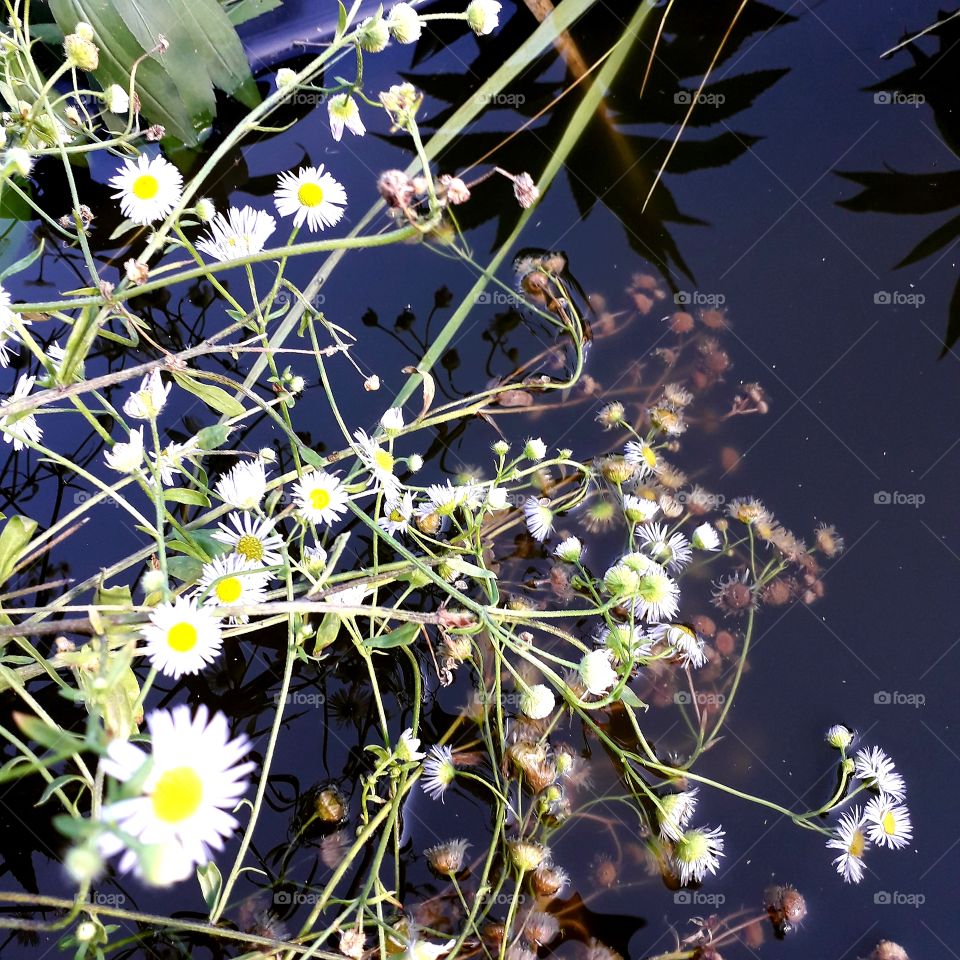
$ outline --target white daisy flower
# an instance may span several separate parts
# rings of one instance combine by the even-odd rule
[[[345,607],[356,607],[361,605],[365,596],[372,591],[372,587],[366,583],[362,583],[351,586],[342,587],[338,585],[337,589],[323,597],[323,602]]]
[[[507,508],[508,504],[509,491],[505,488],[492,485],[487,490],[484,506],[486,510],[492,513],[501,511]]]
[[[123,411],[129,416],[136,419],[151,420],[156,419],[164,408],[172,386],[172,380],[164,386],[160,370],[155,368],[143,378],[138,390],[131,393],[123,404]]]
[[[864,811],[869,839],[878,845],[896,849],[908,846],[912,838],[912,826],[908,808],[891,797],[882,794],[868,801]]]
[[[284,539],[278,534],[273,532],[275,521],[263,518],[259,520],[247,511],[230,513],[227,518],[229,525],[222,522],[218,524],[220,529],[212,535],[214,540],[231,546],[236,553],[255,565],[268,566],[280,564],[282,560],[281,550]]]
[[[409,524],[413,514],[413,497],[409,491],[405,491],[398,501],[385,501],[383,508],[383,514],[378,521],[379,526],[392,536],[406,533],[409,528]]]
[[[554,552],[559,559],[565,562],[574,563],[579,561],[582,555],[583,548],[580,539],[574,536],[565,539],[557,546]]]
[[[691,790],[668,794],[660,798],[659,821],[660,838],[678,842],[682,840],[684,831],[695,810],[698,790],[695,788]]]
[[[220,262],[227,262],[260,253],[276,229],[276,221],[269,213],[247,206],[240,208],[231,207],[226,214],[218,213],[210,220],[208,234],[196,242],[197,249]]]
[[[401,760],[407,762],[413,762],[423,760],[426,754],[420,751],[420,739],[413,736],[413,732],[412,728],[407,728],[401,733],[396,750],[396,756]]]
[[[312,523],[320,523],[330,525],[336,523],[347,509],[348,497],[347,493],[338,477],[334,474],[318,470],[304,475],[293,486],[292,491],[298,514],[302,518]]]
[[[184,461],[198,465],[203,453],[196,445],[196,438],[192,438],[185,443],[172,442],[162,449],[159,456],[153,460],[154,469],[160,474],[162,485],[170,486],[174,483],[176,476],[184,471]]]
[[[0,367],[8,367],[10,359],[10,353],[18,353],[17,346],[19,339],[14,323],[16,315],[10,308],[12,301],[10,293],[0,283]],[[22,318],[21,322],[25,325],[29,324],[28,320]]]
[[[552,713],[556,706],[554,691],[545,684],[537,684],[522,692],[519,703],[521,712],[526,716],[534,720],[544,719]]]
[[[550,501],[546,498],[529,497],[524,503],[523,511],[527,528],[531,536],[539,542],[545,541],[552,531],[554,515],[550,507]]]
[[[642,479],[651,473],[657,466],[657,459],[656,454],[652,446],[644,440],[627,441],[624,450],[624,456],[627,462],[636,468],[636,478]]]
[[[660,508],[657,502],[643,497],[628,494],[623,496],[623,509],[626,517],[632,524],[644,523],[654,518]]]
[[[704,642],[693,629],[684,624],[661,624],[653,628],[652,633],[655,639],[671,646],[685,664],[695,668],[702,667],[707,661],[704,649]]]
[[[328,110],[331,133],[335,141],[340,141],[345,128],[355,135],[362,137],[365,133],[365,127],[357,103],[351,95],[344,93],[328,98]]]
[[[639,525],[637,532],[643,546],[655,561],[675,571],[680,571],[692,558],[692,552],[686,539],[680,531],[668,536],[666,524],[654,523]]]
[[[342,217],[347,201],[346,193],[342,185],[328,173],[324,173],[324,167],[303,167],[295,174],[287,172],[280,175],[274,197],[279,214],[284,217],[293,216],[295,226],[300,227],[305,221],[312,232],[335,225]]]
[[[216,493],[226,503],[237,510],[252,510],[260,504],[266,492],[266,466],[261,458],[257,457],[251,460],[239,462],[216,483]]]
[[[840,850],[841,854],[832,861],[838,872],[847,883],[859,883],[862,879],[864,870],[863,857],[869,846],[865,830],[866,821],[861,808],[858,806],[840,816],[836,829],[836,835],[826,842],[827,848]]]
[[[468,25],[479,36],[488,35],[499,25],[499,14],[502,4],[496,0],[471,0],[467,7],[466,14]]]
[[[903,800],[906,794],[906,786],[903,776],[896,771],[894,762],[879,746],[869,749],[865,748],[858,751],[855,758],[855,776],[874,788],[898,801]]]
[[[360,459],[372,474],[377,487],[383,491],[387,499],[395,501],[399,498],[401,486],[399,480],[394,476],[393,471],[396,462],[393,454],[376,440],[368,436],[363,430],[359,428],[354,434],[355,441],[354,450]]]
[[[104,459],[108,467],[121,473],[131,474],[137,471],[143,463],[144,455],[143,426],[131,431],[127,442],[117,442],[111,449],[104,452]]]
[[[237,606],[262,603],[266,598],[266,587],[270,579],[269,573],[255,572],[256,566],[238,554],[234,553],[215,558],[203,566],[198,585],[200,594],[207,592],[203,603],[208,606]],[[229,620],[233,623],[247,623],[250,616],[241,613],[230,616]]]
[[[118,199],[124,216],[142,226],[164,218],[172,211],[181,198],[183,182],[181,174],[175,166],[160,156],[150,159],[144,153],[135,159],[126,159],[115,175],[109,180],[109,185],[117,190],[113,199]]]
[[[149,658],[152,666],[166,676],[177,678],[184,674],[196,674],[216,658],[220,651],[222,640],[218,619],[206,609],[198,608],[196,600],[177,597],[173,603],[164,603],[153,610],[149,616],[150,623],[144,628],[145,652]]]
[[[448,516],[465,503],[468,490],[463,486],[455,485],[448,480],[444,483],[427,486],[425,493],[432,506],[432,510],[442,516]]]
[[[170,883],[187,877],[195,866],[207,863],[239,824],[231,812],[248,787],[246,779],[255,764],[243,761],[251,746],[245,735],[231,739],[225,715],[218,713],[209,718],[207,708],[201,705],[193,718],[187,705],[179,705],[171,711],[156,710],[146,717],[153,747],[149,756],[127,740],[113,739],[101,764],[106,774],[123,783],[138,776],[149,759],[149,770],[137,796],[105,805],[99,814],[102,822],[148,846],[148,853],[141,858],[114,834],[103,834],[102,846],[108,855],[123,851],[118,867],[125,872],[132,869],[149,881]]]
[[[452,750],[446,746],[433,745],[430,749],[426,758],[423,763],[423,772],[421,783],[424,790],[432,799],[443,799],[445,792],[456,777],[456,768],[453,758]]]
[[[13,449],[19,451],[25,448],[27,442],[38,444],[42,438],[42,429],[39,425],[34,414],[27,412],[6,415],[2,415],[2,410],[10,404],[26,398],[32,389],[37,378],[31,376],[21,376],[18,380],[14,390],[10,397],[0,402],[0,430],[3,434],[4,441],[13,444]]]
[[[691,543],[697,549],[708,551],[714,551],[719,549],[720,545],[720,538],[717,532],[710,523],[705,522],[694,529]]]
[[[662,621],[671,619],[676,615],[679,604],[679,586],[663,569],[653,569],[640,576],[634,600],[634,611],[636,616],[645,618],[649,621]]]
[[[692,881],[700,882],[708,872],[715,874],[719,867],[719,858],[723,856],[724,832],[721,828],[698,828],[685,831],[674,846],[674,865],[683,886]]]
[[[611,664],[611,651],[605,648],[588,652],[582,658],[578,668],[579,675],[588,693],[597,696],[601,696],[605,694],[619,682],[619,677]]]

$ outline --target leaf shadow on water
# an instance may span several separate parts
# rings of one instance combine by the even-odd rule
[[[931,109],[936,127],[945,145],[960,159],[960,118],[956,111],[956,77],[960,64],[960,19],[960,10],[945,16],[924,35],[937,41],[936,48],[929,54],[916,42],[902,44],[888,53],[898,57],[910,56],[910,65],[864,89],[873,93],[877,103],[893,103],[896,99],[919,108],[925,104]],[[891,169],[881,171],[837,171],[838,175],[862,188],[856,195],[838,202],[839,206],[850,211],[914,216],[947,212],[960,207],[960,169],[909,174]],[[960,240],[960,213],[956,213],[916,244],[893,268],[900,269],[930,258],[942,251],[946,254]],[[958,279],[949,303],[947,324],[940,356],[946,356],[960,338],[960,283]]]
[[[721,37],[734,22],[709,82],[703,89],[685,132],[669,159],[667,174],[693,173],[733,163],[761,138],[728,128],[729,123],[789,71],[789,67],[720,77],[750,37],[793,22],[794,18],[762,3],[751,4],[734,20],[738,4],[727,0],[707,5],[679,5],[670,12],[641,97],[644,77],[649,65],[654,32],[635,45],[607,96],[606,111],[594,115],[566,163],[567,179],[581,219],[601,204],[621,222],[629,247],[655,266],[672,286],[680,274],[693,281],[695,273],[669,232],[669,224],[706,226],[704,219],[681,209],[662,180],[646,204],[646,200]],[[578,88],[554,102],[617,43],[631,4],[595,5],[552,48],[531,64],[489,107],[507,110],[508,124],[494,124],[482,117],[483,129],[462,133],[438,157],[441,169],[462,174],[482,157],[514,173],[529,171],[535,177],[562,139],[581,98]],[[530,30],[531,20],[521,8],[459,73],[430,73],[418,68],[403,75],[430,96],[450,105],[424,120],[429,129],[437,129],[461,103],[469,101],[487,76],[512,55]],[[499,247],[512,231],[521,213],[504,197],[511,187],[501,178],[493,178],[477,190],[498,192],[487,203],[467,204],[457,216],[465,230],[497,218],[493,248]],[[427,64],[454,36],[440,25],[419,41],[413,66]],[[503,142],[518,120],[531,124]]]

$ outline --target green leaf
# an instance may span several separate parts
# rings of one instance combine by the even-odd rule
[[[67,342],[62,363],[57,367],[57,382],[62,385],[72,383],[76,374],[91,349],[98,330],[97,318],[97,311],[90,306],[82,307],[80,315],[76,320]]]
[[[43,252],[45,242],[42,238],[37,247],[28,254],[3,269],[0,273],[0,282],[4,281],[10,276],[21,272],[27,269]]]
[[[217,449],[225,444],[234,429],[224,424],[215,424],[201,429],[196,435],[197,443],[200,449],[205,450],[212,450]]]
[[[326,465],[326,459],[307,446],[300,446],[300,454],[303,460],[309,465],[317,469],[324,469]]]
[[[319,656],[325,648],[331,645],[336,639],[339,633],[342,619],[337,613],[329,612],[324,615],[321,621],[316,634],[313,652],[314,657]]]
[[[345,31],[347,23],[347,11],[342,1],[343,0],[338,0],[338,21],[336,31],[336,40],[342,37]]]
[[[13,717],[20,731],[31,740],[52,751],[58,755],[67,756],[78,753],[84,749],[85,743],[81,737],[63,730],[55,726],[51,726],[36,716],[18,712],[14,712]]]
[[[30,542],[37,527],[37,522],[31,519],[15,515],[8,520],[0,537],[0,586],[8,580]]]
[[[35,806],[40,807],[49,800],[57,790],[72,782],[77,782],[81,784],[85,784],[84,778],[78,774],[65,774],[57,777],[48,784]]]
[[[236,0],[225,4],[225,11],[231,23],[235,26],[239,25],[266,13],[278,8],[282,5],[282,0]]]
[[[364,639],[364,646],[370,649],[377,649],[384,650],[407,646],[413,643],[420,630],[420,624],[415,622],[408,622],[388,633],[378,637]]]
[[[187,374],[176,372],[173,375],[177,383],[184,389],[196,396],[217,412],[229,417],[238,417],[244,413],[245,409],[241,403],[224,390],[214,385],[200,382]]]
[[[188,488],[172,488],[166,490],[164,494],[165,501],[190,505],[208,507],[210,506],[210,502],[207,496],[203,492]]]
[[[222,876],[216,864],[212,861],[204,865],[197,867],[197,876],[205,902],[209,910],[213,910],[217,903],[222,886]]]
[[[118,606],[129,608],[132,604],[132,595],[129,585],[123,585],[108,588],[102,586],[97,589],[95,596],[95,604],[98,606]]]
[[[191,557],[185,556],[176,556],[168,559],[167,566],[169,575],[187,584],[192,583],[198,580],[202,571],[202,564],[197,560]]]

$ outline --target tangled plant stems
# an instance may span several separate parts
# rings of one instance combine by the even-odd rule
[[[360,23],[346,10],[332,43],[300,72],[279,71],[276,90],[228,135],[189,181],[153,146],[164,131],[141,125],[135,70],[127,86],[92,92],[81,83],[100,55],[93,29],[82,22],[66,39],[62,64],[45,78],[33,58],[27,3],[10,3],[3,42],[5,78],[21,100],[4,119],[3,182],[65,241],[80,247],[89,276],[85,287],[50,303],[18,303],[0,286],[0,366],[19,351],[33,373],[20,376],[0,411],[3,440],[84,479],[96,493],[43,532],[30,518],[11,517],[0,541],[5,576],[26,568],[109,498],[152,538],[152,547],[115,560],[102,575],[70,587],[49,608],[18,608],[3,626],[2,686],[20,699],[19,730],[1,730],[20,758],[0,772],[4,781],[39,776],[62,810],[54,822],[65,838],[64,868],[78,886],[74,901],[0,893],[9,904],[65,909],[59,921],[3,920],[26,929],[59,929],[77,957],[103,957],[119,943],[115,918],[182,935],[204,935],[287,958],[387,956],[426,960],[468,952],[518,960],[557,936],[560,921],[545,909],[571,882],[550,844],[575,821],[592,818],[583,761],[559,732],[575,719],[613,758],[646,857],[673,886],[702,882],[718,870],[731,837],[698,817],[704,788],[729,792],[822,835],[845,882],[858,882],[870,846],[901,848],[912,840],[903,779],[881,748],[859,747],[847,727],[831,727],[826,740],[838,752],[839,787],[820,808],[800,813],[697,774],[693,764],[716,743],[739,689],[759,608],[819,598],[821,562],[843,548],[833,528],[820,527],[810,548],[752,497],[724,505],[671,464],[699,400],[730,364],[715,335],[723,316],[674,314],[675,346],[657,351],[664,369],[639,402],[610,392],[596,419],[619,438],[603,456],[582,460],[537,438],[493,444],[493,477],[417,484],[430,431],[535,394],[584,402],[583,356],[589,329],[566,284],[560,255],[520,260],[517,297],[556,333],[556,343],[507,383],[437,406],[427,370],[420,412],[390,406],[372,431],[355,424],[332,388],[327,364],[342,358],[353,365],[369,391],[380,384],[353,359],[353,335],[317,311],[285,273],[290,257],[418,240],[471,263],[452,208],[469,201],[475,183],[432,173],[415,119],[422,96],[406,83],[369,98],[363,90],[362,61],[393,41],[410,44],[430,18],[462,19],[481,37],[497,28],[497,0],[473,0],[463,14],[422,15],[405,2]],[[319,679],[345,646],[364,664],[380,742],[368,743],[357,811],[333,790],[323,791],[268,884],[281,889],[295,847],[314,821],[341,826],[330,846],[331,875],[310,893],[310,910],[296,933],[283,930],[268,915],[238,931],[223,923],[242,872],[259,870],[251,856],[297,664]],[[387,170],[376,184],[394,223],[376,236],[317,239],[338,226],[349,200],[334,171],[312,166],[278,173],[273,209],[215,208],[202,194],[225,153],[260,129],[283,101],[306,89],[325,95],[332,138],[362,135],[377,109],[410,138],[423,167],[418,177]],[[155,679],[201,676],[230,649],[285,628],[282,678],[266,740],[256,746],[205,705],[153,706]],[[84,365],[99,340],[134,348],[153,332],[136,311],[138,298],[199,277],[208,280],[226,304],[221,330],[174,355],[87,379]],[[462,789],[481,795],[494,812],[487,846],[476,857],[467,838],[450,838],[423,851],[446,891],[414,916],[399,897],[401,811],[416,790],[441,803]],[[150,227],[148,240],[116,285],[101,276],[86,239],[94,213],[83,201],[71,161],[96,151],[116,159],[110,186],[129,227]],[[293,418],[305,378],[277,365],[284,348],[270,334],[293,302],[307,307],[298,331],[340,434],[339,449],[323,457],[298,437]],[[90,892],[111,868],[158,887],[198,880],[210,912],[207,924],[104,906]],[[444,686],[465,675],[476,696],[438,743],[422,744],[422,666],[415,652],[427,649]],[[551,562],[549,602],[510,592],[491,547],[508,536]],[[81,418],[107,446],[100,464],[80,465],[45,444],[44,422],[58,415]],[[55,222],[31,199],[29,178],[35,157],[60,157],[74,208]],[[290,469],[282,470],[275,449],[249,450],[226,472],[211,465],[234,432],[266,417],[288,445]],[[268,367],[265,396],[197,364],[206,354],[262,350]],[[681,709],[691,737],[685,756],[661,755],[643,730],[644,711],[666,703]],[[163,444],[161,426],[182,391],[223,415],[182,442]],[[384,663],[397,661],[411,678],[412,723],[399,733],[383,696]],[[84,735],[63,730],[34,696],[40,678],[88,711]],[[753,921],[736,915],[685,940],[671,956],[707,956]],[[712,579],[712,602],[730,630],[702,614],[688,623],[681,614],[689,574]],[[768,914],[781,934],[803,917],[795,890],[780,887],[768,897]],[[369,565],[344,563],[349,526],[365,528],[373,543]],[[615,529],[621,537],[616,559],[594,568],[589,535]],[[356,80],[318,87],[330,63],[356,53]],[[539,199],[531,176],[497,169],[525,208]],[[727,416],[767,412],[761,387],[747,385]],[[644,314],[663,296],[654,279],[640,275],[631,293]],[[562,356],[567,376],[532,373]],[[120,384],[127,393],[119,410],[106,397]],[[62,348],[47,334],[58,324],[69,332]],[[731,679],[722,680],[719,658],[736,660]],[[225,856],[225,843],[240,833],[235,857]],[[242,276],[243,295],[220,278]],[[53,657],[44,651],[51,633],[59,636]],[[3,276],[28,268],[39,249]],[[274,269],[265,288],[257,263]],[[613,955],[594,940],[593,957]]]

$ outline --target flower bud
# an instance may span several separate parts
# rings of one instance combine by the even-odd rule
[[[71,65],[88,72],[95,71],[99,65],[99,51],[95,44],[76,33],[66,35],[64,42],[64,50],[67,60]]]
[[[361,47],[365,52],[374,53],[381,52],[387,45],[390,33],[388,25],[380,16],[373,18],[369,18],[361,23],[358,33],[358,40]]]
[[[413,43],[420,38],[422,31],[422,25],[416,12],[410,4],[405,2],[401,2],[394,5],[389,12],[388,21],[389,30],[392,35],[399,43],[406,44]]]
[[[292,86],[295,82],[297,75],[295,71],[289,68],[280,68],[277,72],[275,80],[278,89],[281,89]]]

